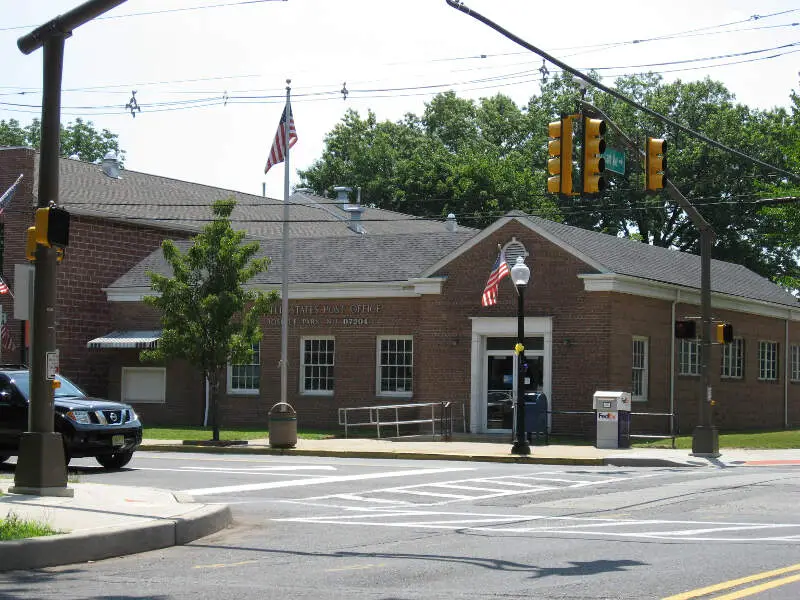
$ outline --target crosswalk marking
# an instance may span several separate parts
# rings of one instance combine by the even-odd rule
[[[643,477],[651,477],[651,474],[581,479],[554,476],[562,473],[539,472],[530,474],[485,477],[432,482],[402,486],[389,487],[363,491],[356,494],[335,494],[307,497],[303,499],[288,501],[293,503],[316,502],[322,500],[331,500],[360,503],[369,503],[374,498],[380,498],[383,504],[390,505],[393,501],[401,505],[408,504],[407,498],[415,496],[421,499],[413,504],[417,506],[437,506],[455,502],[487,500],[496,498],[527,494],[533,494],[562,489],[587,487],[620,482]],[[452,493],[442,493],[441,488],[454,491]]]
[[[386,478],[391,478],[434,474],[475,470],[475,467],[457,467],[451,468],[395,470],[386,472],[309,478],[284,481],[276,481],[215,487],[187,489],[181,492],[194,496],[198,496],[255,491],[302,486]]]
[[[720,542],[748,542],[759,541],[782,542],[791,544],[800,543],[800,535],[792,532],[800,530],[800,523],[764,523],[708,522],[655,519],[611,519],[561,516],[439,511],[417,509],[391,510],[379,508],[354,508],[343,514],[273,519],[277,521],[313,524],[452,530],[459,529],[504,534],[552,534],[595,537],[669,540],[687,542],[713,541]],[[773,532],[779,535],[760,535],[765,532]],[[736,537],[730,535],[734,532],[742,534]],[[784,535],[788,529],[791,535]]]

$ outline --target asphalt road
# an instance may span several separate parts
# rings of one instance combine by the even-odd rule
[[[186,546],[92,563],[0,575],[0,598],[246,599],[250,598],[323,599],[452,599],[469,598],[600,599],[725,598],[795,599],[800,597],[800,467],[671,468],[560,467],[486,463],[234,455],[166,454],[139,452],[126,471],[105,473],[90,459],[73,461],[73,475],[82,481],[165,488],[194,494],[199,501],[229,503],[234,513],[235,526]],[[708,594],[695,590],[715,586]]]

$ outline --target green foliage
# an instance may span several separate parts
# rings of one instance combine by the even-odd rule
[[[114,150],[122,161],[125,152],[119,150],[118,135],[107,130],[97,131],[91,121],[85,122],[77,117],[75,121],[66,126],[62,124],[60,130],[60,156],[67,157],[76,154],[84,161],[91,162],[102,159],[109,150]],[[35,118],[29,125],[22,127],[18,121],[14,119],[0,120],[0,146],[21,146],[39,149],[41,140],[41,122]]]
[[[800,449],[800,429],[787,429],[785,430],[747,431],[735,432],[719,432],[719,448],[764,449]],[[633,443],[633,447],[652,448],[671,448],[671,439],[663,439],[659,440]],[[676,436],[675,445],[676,449],[692,449],[692,435]]]
[[[278,299],[275,291],[267,294],[243,287],[255,276],[267,270],[270,258],[255,258],[260,246],[256,242],[244,243],[245,234],[232,228],[230,218],[236,203],[233,198],[214,202],[213,209],[214,219],[194,239],[185,254],[169,239],[161,244],[164,257],[172,270],[172,277],[153,272],[148,273],[155,295],[146,297],[144,302],[160,311],[163,329],[158,347],[141,352],[141,360],[164,362],[171,359],[183,359],[199,369],[212,387],[210,403],[214,440],[219,440],[219,422],[217,411],[220,378],[228,363],[244,363],[252,358],[252,348],[261,338],[258,321]]]
[[[667,193],[645,194],[641,155],[646,136],[666,138],[668,176],[711,225],[717,236],[713,258],[743,265],[796,291],[800,274],[797,203],[765,210],[756,200],[766,197],[797,195],[797,186],[763,167],[712,146],[592,87],[583,91],[569,74],[547,80],[523,109],[501,94],[475,102],[448,92],[435,97],[420,116],[409,114],[399,122],[378,122],[371,110],[364,120],[353,110],[327,135],[322,157],[300,175],[302,184],[325,196],[334,184],[361,187],[363,200],[379,207],[438,219],[453,211],[467,226],[483,227],[514,208],[587,229],[634,238],[646,243],[699,254],[699,231]],[[664,83],[657,73],[618,78],[614,85],[622,94],[710,138],[780,168],[800,174],[800,95],[793,93],[791,113],[784,109],[755,110],[738,103],[722,83],[711,80]],[[546,194],[547,124],[563,115],[578,113],[581,97],[601,109],[635,142],[637,152],[627,147],[611,127],[606,137],[608,146],[626,152],[627,174],[605,173],[609,188],[599,197],[563,198]],[[580,189],[579,169],[573,171],[576,191]],[[581,149],[576,129],[575,158]]]
[[[0,519],[0,541],[6,541],[37,537],[60,534],[62,532],[55,530],[45,523],[20,518],[16,513],[9,512],[5,519]]]

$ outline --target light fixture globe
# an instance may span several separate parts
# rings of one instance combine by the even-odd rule
[[[528,284],[530,277],[530,268],[526,265],[522,256],[518,256],[510,272],[512,280],[515,286],[524,286]]]

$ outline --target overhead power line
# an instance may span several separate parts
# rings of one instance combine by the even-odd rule
[[[725,145],[675,121],[635,101],[577,70],[512,33],[489,19],[467,7],[458,0],[445,0],[448,5],[478,20],[516,43],[556,65],[565,71],[616,98],[680,130],[717,148],[759,165],[784,174],[796,181],[800,181],[800,175],[787,171]]]

